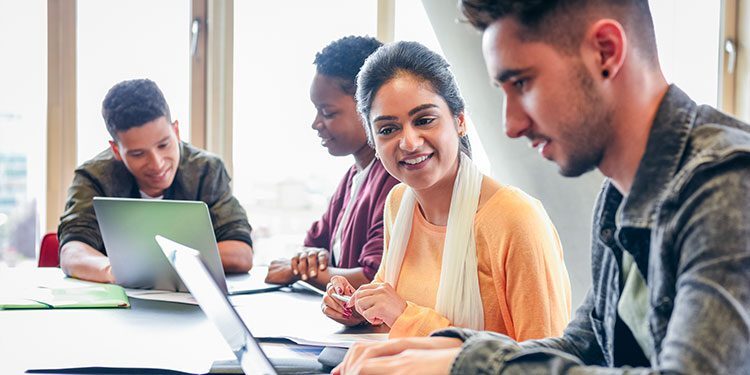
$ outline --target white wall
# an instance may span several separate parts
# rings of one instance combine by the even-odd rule
[[[595,172],[573,179],[560,176],[555,165],[545,160],[523,140],[513,140],[505,137],[502,124],[503,98],[500,90],[491,86],[486,71],[481,51],[481,35],[470,26],[457,21],[460,17],[455,1],[437,0],[422,0],[446,57],[451,64],[467,104],[467,111],[472,118],[491,164],[491,176],[501,182],[519,187],[542,202],[557,228],[564,247],[566,264],[571,278],[573,308],[577,307],[584,297],[591,284],[590,261],[590,245],[592,208],[603,178],[601,174]]]

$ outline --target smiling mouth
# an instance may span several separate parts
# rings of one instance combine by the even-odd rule
[[[407,168],[411,169],[415,168],[419,168],[422,166],[430,159],[434,156],[434,152],[430,154],[427,154],[401,160],[399,164]]]
[[[164,179],[167,175],[170,169],[167,169],[162,172],[158,174],[154,175],[149,175],[148,177],[153,180],[160,180]]]

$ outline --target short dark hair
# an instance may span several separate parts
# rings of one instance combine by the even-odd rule
[[[170,111],[162,92],[154,82],[148,79],[135,79],[121,82],[112,87],[105,96],[102,105],[102,114],[108,131],[114,140],[117,140],[117,132],[122,132],[134,127],[138,127],[163,116],[171,123]]]
[[[629,39],[643,52],[644,57],[653,63],[658,63],[654,28],[648,0],[460,0],[460,7],[463,14],[474,27],[482,31],[501,18],[510,17],[517,21],[523,29],[519,36],[523,40],[545,42],[558,47],[561,51],[569,53],[578,50],[587,25],[587,20],[594,10],[599,10],[600,14],[617,20],[634,37]]]
[[[346,36],[331,43],[322,50],[316,54],[313,64],[315,64],[318,73],[328,76],[338,78],[341,89],[348,94],[353,96],[356,91],[356,77],[361,67],[367,58],[383,44],[375,38],[364,36]]]
[[[401,41],[384,45],[369,57],[361,69],[357,81],[358,87],[356,97],[358,110],[363,118],[363,122],[368,140],[372,145],[374,141],[369,118],[373,100],[380,88],[393,79],[405,74],[411,75],[429,84],[431,90],[442,97],[447,104],[453,116],[464,113],[465,105],[456,81],[448,63],[443,57],[417,42]],[[471,157],[471,149],[467,135],[460,138],[461,150]]]

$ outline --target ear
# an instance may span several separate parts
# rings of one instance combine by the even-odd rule
[[[121,161],[122,161],[122,157],[121,157],[119,148],[117,142],[110,140],[109,143],[111,149],[116,160]]]
[[[594,23],[589,29],[586,35],[586,44],[591,47],[596,55],[595,60],[595,69],[599,70],[599,75],[602,79],[606,80],[616,76],[623,66],[627,52],[628,46],[628,40],[624,29],[618,21],[611,19],[601,19]]]
[[[457,130],[458,134],[462,134],[465,135],[467,131],[467,127],[465,121],[465,114],[462,112],[456,116],[456,120]]]
[[[171,124],[173,131],[174,131],[177,138],[178,142],[180,141],[179,128],[179,124],[177,120],[176,120]]]

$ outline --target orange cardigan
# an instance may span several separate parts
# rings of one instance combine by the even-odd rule
[[[480,291],[483,305],[485,330],[503,333],[518,341],[561,335],[570,318],[570,284],[558,235],[540,202],[516,188],[499,185],[485,175],[481,192],[495,191],[480,207],[475,217],[475,233]],[[407,301],[407,307],[391,328],[389,337],[427,336],[435,330],[452,326],[451,322],[434,309],[439,282],[446,227],[433,225],[426,220],[415,206],[412,229],[396,287],[397,293]],[[386,201],[384,257],[387,252],[393,224],[406,186],[401,184],[394,187]],[[386,262],[382,262],[373,282],[384,283]]]

